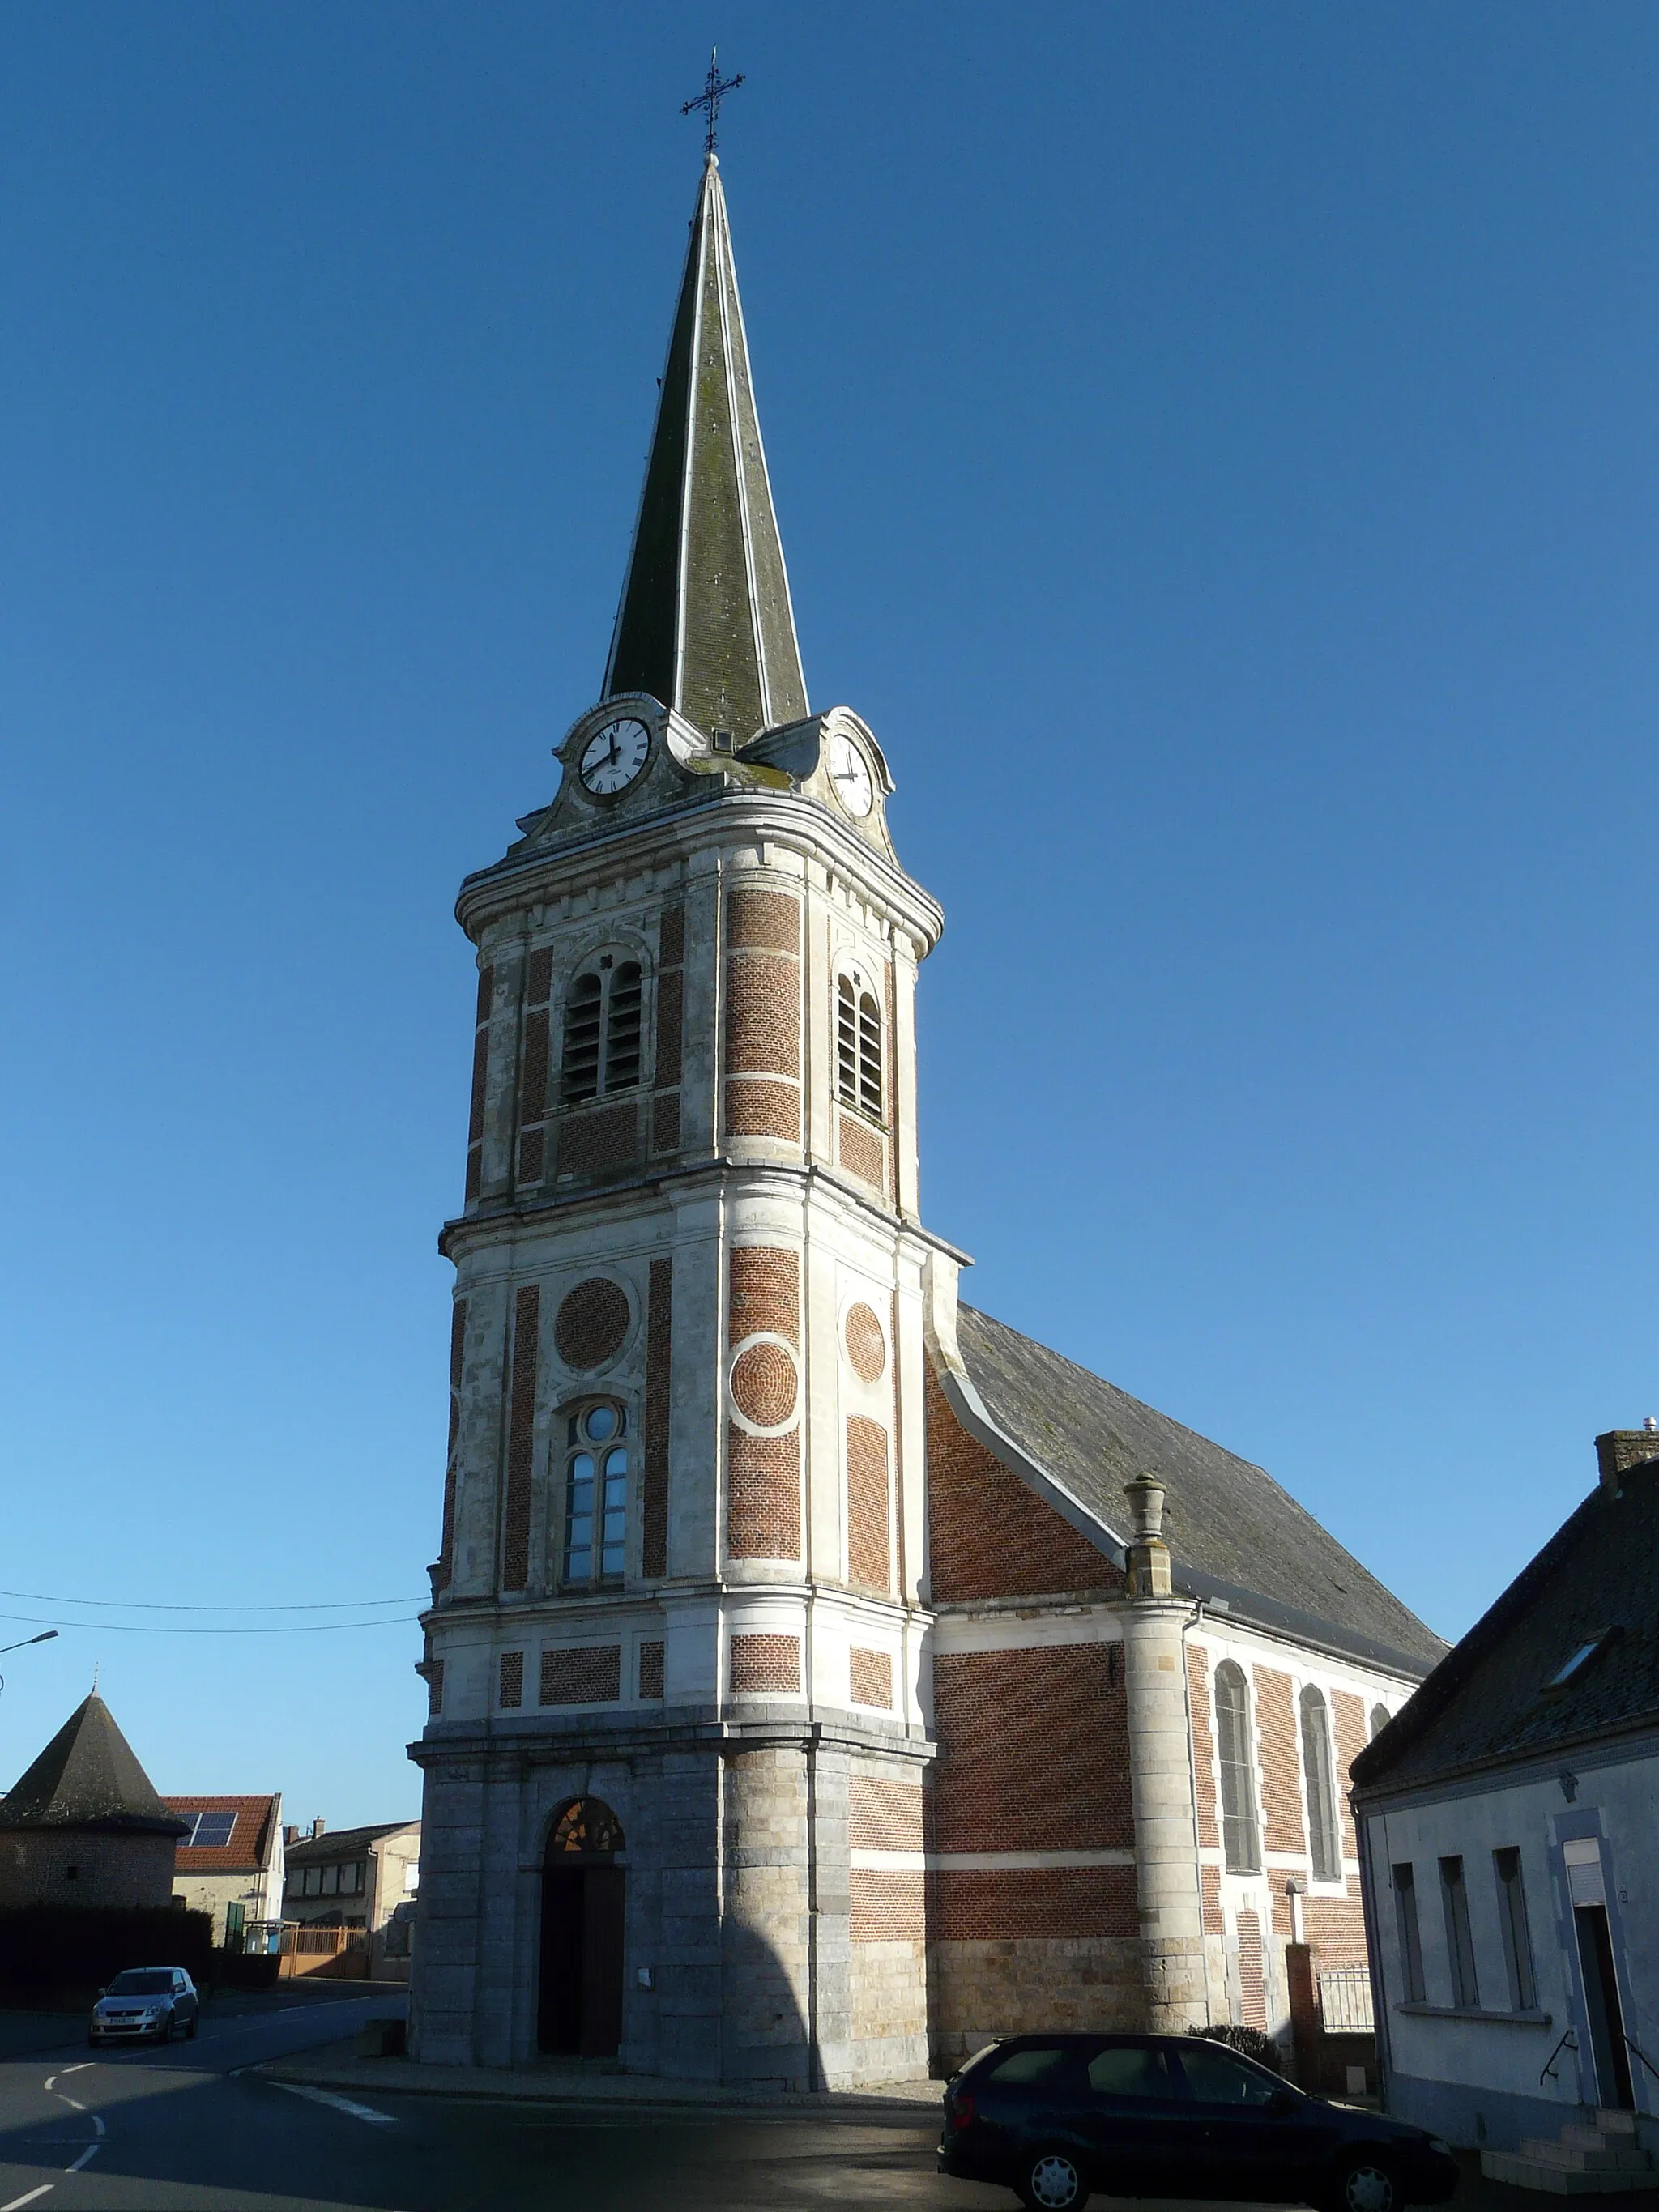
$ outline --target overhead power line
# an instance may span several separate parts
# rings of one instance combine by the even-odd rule
[[[280,1635],[368,1630],[392,1626],[416,1625],[416,1616],[398,1614],[374,1619],[327,1623],[296,1623],[264,1626],[205,1626],[119,1623],[107,1620],[82,1620],[50,1622],[33,1616],[16,1616],[0,1613],[0,1620],[21,1622],[33,1626],[67,1628],[100,1634],[111,1632],[160,1635]]]
[[[58,1595],[0,1590],[0,1598],[109,1610],[152,1610],[244,1613],[272,1612],[371,1609],[426,1603],[422,1597],[402,1596],[383,1600],[343,1600],[277,1605],[211,1605],[115,1600],[86,1600]]]

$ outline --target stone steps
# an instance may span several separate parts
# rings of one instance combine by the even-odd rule
[[[1480,2162],[1484,2177],[1516,2186],[1563,2196],[1628,2192],[1651,2179],[1656,2169],[1650,2154],[1638,2146],[1633,2113],[1597,2111],[1595,2125],[1578,2123],[1564,2125],[1557,2139],[1526,2138],[1515,2152],[1483,2151]]]

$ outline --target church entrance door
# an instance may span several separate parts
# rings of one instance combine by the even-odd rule
[[[548,1844],[543,1881],[538,2045],[545,2052],[587,2057],[615,2057],[621,2041],[626,1874],[615,1862],[623,1836],[614,1815],[599,1800],[578,1800],[557,1820]]]

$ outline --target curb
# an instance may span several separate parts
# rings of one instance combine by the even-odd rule
[[[857,2092],[805,2092],[710,2097],[658,2093],[623,2095],[587,2093],[564,2084],[547,2088],[514,2086],[522,2076],[497,2081],[426,2082],[385,2078],[325,2065],[311,2067],[279,2058],[253,2064],[246,2072],[254,2077],[358,2094],[503,2103],[553,2111],[614,2113],[618,2119],[803,2118],[921,2121],[932,2125],[938,2114],[939,2096],[914,2100],[860,2095]]]

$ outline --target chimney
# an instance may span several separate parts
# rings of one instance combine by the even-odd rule
[[[1650,1415],[1641,1430],[1607,1431],[1595,1439],[1601,1489],[1612,1497],[1619,1496],[1622,1475],[1632,1470],[1659,1461],[1659,1420]]]
[[[295,1825],[285,1825],[283,1830],[283,1838],[285,1845],[294,1844],[300,1839],[300,1828]]]
[[[1143,1472],[1123,1487],[1131,1509],[1132,1534],[1127,1549],[1128,1594],[1133,1598],[1168,1598],[1171,1593],[1170,1553],[1162,1535],[1165,1497],[1165,1486],[1156,1474]]]
[[[316,1816],[313,1820],[311,1832],[313,1838],[319,1838],[324,1834],[325,1824],[323,1816]]]

